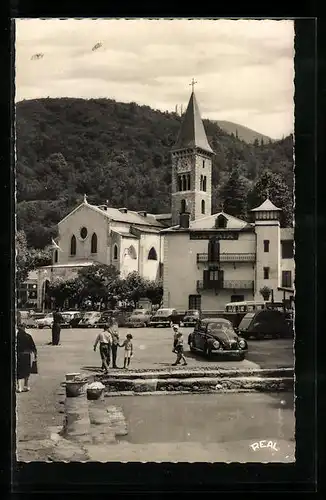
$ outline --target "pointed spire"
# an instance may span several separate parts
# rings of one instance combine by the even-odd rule
[[[194,91],[193,90],[184,117],[176,144],[174,145],[173,150],[198,147],[214,155],[214,153],[209,144],[207,138]]]
[[[84,194],[83,203],[87,204],[88,203],[87,200],[87,196],[88,195]]]

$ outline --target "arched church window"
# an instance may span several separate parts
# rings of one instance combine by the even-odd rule
[[[157,260],[157,253],[154,247],[152,247],[149,252],[148,256],[148,260]]]
[[[190,184],[191,180],[190,178],[190,174],[188,174],[187,177],[187,190],[190,190],[191,188]]]
[[[219,228],[226,228],[227,226],[227,219],[224,215],[220,214],[217,218],[216,223],[216,227]]]
[[[201,205],[201,213],[204,214],[205,214],[205,202],[206,201],[202,200]]]
[[[186,201],[187,200],[183,199],[181,201],[181,213],[185,213],[186,211]]]
[[[201,175],[200,178],[200,189],[202,192],[203,184],[203,175]]]
[[[116,260],[118,259],[118,247],[115,243],[113,250],[113,259]]]
[[[185,191],[186,189],[186,177],[184,174],[182,177],[182,191]]]
[[[54,253],[54,263],[57,263],[58,261],[58,250],[55,250]]]
[[[132,244],[129,248],[129,254],[130,258],[135,259],[137,259],[137,254],[135,249],[133,245]]]
[[[205,176],[203,176],[203,191],[206,192],[207,188],[207,177]]]
[[[178,190],[181,191],[182,191],[182,176],[179,175],[178,178]]]
[[[75,256],[76,254],[76,238],[74,234],[71,238],[70,250],[70,254],[71,256]]]
[[[96,233],[93,233],[91,240],[91,253],[95,254],[96,252],[97,254],[97,237]]]

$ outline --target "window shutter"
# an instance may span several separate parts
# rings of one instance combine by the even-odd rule
[[[203,273],[203,279],[204,285],[207,285],[209,282],[209,270],[204,270]]]
[[[224,272],[223,270],[219,270],[218,273],[219,288],[222,289],[223,289],[224,281]]]
[[[208,244],[208,261],[210,262],[214,262],[218,263],[220,259],[220,241],[216,238],[214,238],[210,240]]]

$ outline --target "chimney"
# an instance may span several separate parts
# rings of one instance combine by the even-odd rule
[[[187,229],[189,228],[190,214],[191,213],[185,212],[181,213],[180,214],[180,224],[179,222],[180,228]]]
[[[138,214],[144,217],[148,216],[147,215],[147,212],[145,211],[139,211]]]
[[[120,208],[119,207],[119,211],[122,213],[127,213],[128,211],[128,209],[124,207]]]

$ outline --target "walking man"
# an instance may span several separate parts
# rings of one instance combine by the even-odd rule
[[[53,314],[52,334],[52,345],[59,345],[60,340],[61,324],[63,320],[62,316],[59,311],[59,308],[56,308]]]
[[[110,354],[112,342],[112,338],[109,325],[105,325],[104,330],[97,335],[94,345],[94,353],[99,343],[99,349],[102,362],[102,366],[101,369],[107,374],[109,370],[110,360]]]
[[[117,368],[116,359],[117,361],[117,353],[119,345],[119,334],[118,325],[114,318],[110,318],[110,332],[112,339],[111,349],[112,353],[112,362],[113,368]]]

